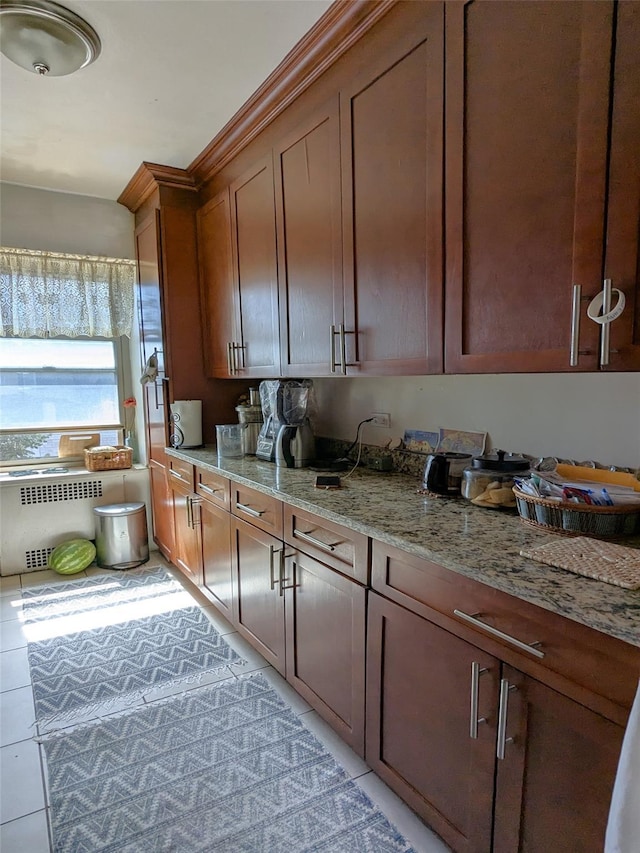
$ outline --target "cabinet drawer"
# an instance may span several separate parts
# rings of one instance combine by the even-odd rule
[[[284,505],[284,539],[286,543],[309,555],[317,558],[327,565],[365,585],[369,583],[369,540],[364,534],[348,529],[340,525],[289,505]]]
[[[230,510],[230,483],[228,479],[222,475],[208,470],[197,467],[195,470],[195,491],[205,499],[210,502],[227,510]]]
[[[231,482],[231,510],[234,515],[281,539],[283,527],[282,518],[282,503],[275,498],[248,487]]]
[[[168,456],[169,467],[168,472],[170,485],[180,482],[192,490],[194,486],[194,465],[188,462],[172,457]]]
[[[554,613],[387,545],[373,542],[372,586],[386,597],[431,620],[561,691],[619,721],[623,721],[634,697],[640,671],[640,649]]]

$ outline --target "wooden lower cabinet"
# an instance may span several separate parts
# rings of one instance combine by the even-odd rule
[[[560,849],[574,853],[602,853],[612,789],[624,732],[623,728],[511,667],[503,665],[502,676],[508,694],[505,737],[513,740],[505,744],[504,759],[497,762],[493,850],[497,853],[535,853]]]
[[[602,853],[610,798],[624,729],[433,623],[376,594],[370,592],[368,612],[366,762],[456,851],[467,853],[535,853],[558,850],[585,853]]]
[[[203,581],[202,572],[202,551],[200,531],[200,499],[191,489],[172,479],[171,484],[173,496],[174,548],[172,555],[172,562],[195,584],[200,587]]]
[[[202,500],[199,507],[201,524],[200,529],[202,548],[203,580],[204,589],[211,601],[230,622],[233,618],[233,576],[231,560],[231,517],[227,511],[211,504],[208,500]]]
[[[237,518],[231,516],[231,553],[234,586],[233,595],[233,621],[239,633],[247,639],[281,674],[285,675],[285,645],[284,596],[281,589],[280,573],[283,545],[280,540]]]
[[[149,462],[150,482],[154,540],[165,558],[171,561],[174,539],[173,514],[173,495],[168,483],[166,467],[150,458]]]
[[[364,756],[364,705],[366,588],[298,550],[285,558],[283,585],[285,596],[286,634],[286,678],[293,686],[360,756]]]

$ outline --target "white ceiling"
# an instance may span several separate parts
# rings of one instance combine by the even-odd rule
[[[39,77],[0,57],[1,179],[6,182],[115,200],[143,160],[183,168],[189,165],[330,6],[329,0],[75,0],[63,4],[91,24],[102,41],[102,53],[94,64],[66,77]]]

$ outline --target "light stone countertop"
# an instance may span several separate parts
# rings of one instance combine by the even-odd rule
[[[634,645],[640,646],[640,591],[631,591],[524,558],[519,555],[520,548],[557,540],[558,535],[541,531],[523,523],[515,513],[478,508],[463,499],[437,499],[419,495],[417,478],[397,473],[382,473],[358,469],[347,480],[341,474],[342,488],[338,490],[314,489],[316,472],[306,469],[287,469],[250,457],[219,462],[215,448],[188,450],[167,449],[168,454],[222,474],[237,482],[276,497],[284,502],[316,514],[519,598]],[[635,537],[627,543],[640,548],[640,537]]]

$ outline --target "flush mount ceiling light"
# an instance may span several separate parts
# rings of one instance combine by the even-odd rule
[[[101,44],[98,36],[91,26],[73,12],[49,0],[0,0],[0,50],[9,59],[26,70],[40,75],[61,76],[70,74],[88,65],[100,55]]]

